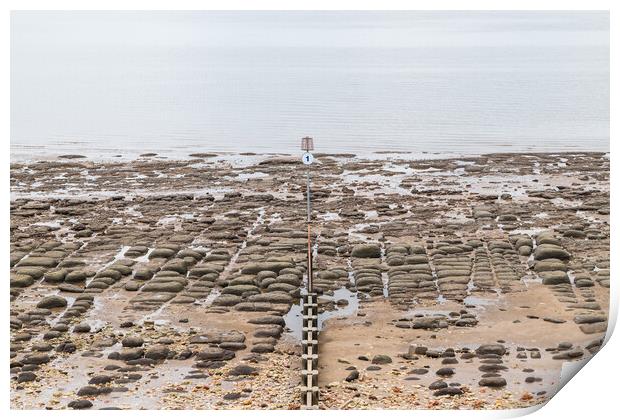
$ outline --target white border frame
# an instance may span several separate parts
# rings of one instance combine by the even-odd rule
[[[574,0],[504,0],[500,1],[480,0],[437,0],[433,1],[395,0],[370,1],[324,0],[306,1],[264,0],[260,1],[242,0],[217,1],[181,0],[167,2],[162,0],[93,0],[89,1],[57,0],[52,3],[43,0],[3,1],[3,29],[1,35],[2,56],[6,59],[2,68],[3,92],[1,127],[4,135],[0,141],[4,148],[2,170],[5,202],[1,209],[3,215],[2,232],[2,247],[5,258],[9,253],[10,193],[8,180],[10,175],[10,11],[15,10],[610,10],[610,79],[610,103],[611,209],[615,208],[618,197],[614,188],[617,184],[617,174],[613,167],[617,147],[614,142],[618,118],[613,111],[617,111],[618,87],[613,73],[617,71],[618,49],[614,41],[618,35],[618,17],[620,7],[611,0],[578,1]],[[609,414],[619,410],[616,405],[618,372],[616,356],[620,351],[619,339],[608,332],[606,345],[587,365],[583,370],[540,410],[536,407],[530,409],[493,411],[431,411],[411,410],[393,411],[389,415],[408,419],[445,418],[501,418],[517,416],[535,412],[530,418],[609,418]],[[2,325],[3,335],[1,358],[5,365],[5,374],[0,375],[3,386],[2,407],[5,415],[13,419],[29,418],[34,415],[55,417],[62,416],[73,417],[86,415],[98,418],[105,416],[132,417],[137,411],[125,411],[121,412],[65,410],[45,413],[23,410],[9,410],[10,403],[9,392],[9,321],[4,317]],[[292,414],[285,411],[259,411],[249,412],[227,411],[184,411],[180,412],[151,410],[148,415],[159,419],[179,416],[197,418],[234,418],[242,415],[268,419],[283,418]],[[609,319],[611,330],[615,325],[618,308],[618,295],[615,274],[618,240],[619,233],[611,229],[611,262],[612,282]],[[342,413],[335,411],[320,412],[312,411],[297,411],[294,416],[308,417],[320,415],[334,418]],[[6,296],[2,300],[2,317],[9,315],[8,281],[4,280]],[[355,415],[369,418],[382,414],[371,411],[356,411]],[[9,266],[8,259],[1,258],[2,272],[8,278]],[[612,209],[610,221],[614,220],[615,214]]]

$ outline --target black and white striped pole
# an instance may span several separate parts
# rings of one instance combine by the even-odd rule
[[[302,311],[303,316],[302,335],[302,381],[301,396],[303,405],[307,409],[318,408],[319,391],[318,384],[318,311],[317,296],[313,289],[312,243],[311,234],[311,196],[310,183],[311,181],[309,169],[314,160],[313,156],[310,151],[314,149],[313,139],[310,137],[303,137],[301,147],[305,152],[302,156],[302,162],[307,167],[306,171],[307,185],[306,191],[307,207],[307,224],[308,238],[307,261],[307,281],[306,285],[307,291],[302,297],[302,302],[303,306]]]

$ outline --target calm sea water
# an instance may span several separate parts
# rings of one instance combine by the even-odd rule
[[[11,157],[15,160],[74,152],[96,158],[152,152],[173,156],[210,151],[297,152],[301,135],[313,135],[319,151],[361,153],[380,150],[462,153],[609,150],[609,17],[604,12],[226,12],[153,13],[149,12],[15,12],[11,19]]]

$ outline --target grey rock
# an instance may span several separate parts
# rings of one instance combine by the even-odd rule
[[[390,356],[386,355],[380,355],[382,354],[374,356],[371,363],[373,364],[380,365],[392,363],[392,360]]]
[[[78,410],[79,409],[87,409],[92,407],[93,405],[92,401],[86,400],[74,400],[69,403],[67,407]]]
[[[144,340],[140,337],[133,336],[129,336],[122,339],[122,346],[125,347],[140,347],[144,344]]]
[[[354,246],[350,256],[357,258],[380,258],[381,252],[379,245],[375,244],[359,244]]]
[[[451,387],[445,387],[438,390],[433,393],[434,396],[444,396],[446,395],[451,396],[462,395],[464,391],[460,388],[456,387],[449,386]]]
[[[53,308],[63,308],[67,306],[67,300],[61,296],[53,295],[44,297],[37,305],[37,308],[44,308],[48,309]]]
[[[506,349],[503,345],[499,344],[486,344],[488,345],[483,345],[479,347],[475,350],[478,355],[484,355],[493,354],[501,356],[505,354],[506,353]]]
[[[504,378],[500,377],[486,377],[488,378],[483,378],[477,383],[481,386],[488,387],[493,387],[493,388],[506,386],[506,381]]]

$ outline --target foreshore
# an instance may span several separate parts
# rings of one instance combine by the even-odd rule
[[[207,153],[176,161],[149,154],[134,160],[93,162],[76,155],[50,160],[11,164],[11,407],[15,409],[117,408],[130,409],[299,409],[300,359],[298,299],[306,270],[305,171],[299,156]],[[322,408],[499,409],[525,407],[545,402],[557,391],[563,364],[582,361],[597,353],[606,330],[609,307],[609,156],[603,152],[505,154],[411,160],[405,153],[379,153],[372,158],[317,153],[312,167],[314,264],[321,311],[319,375]]]

